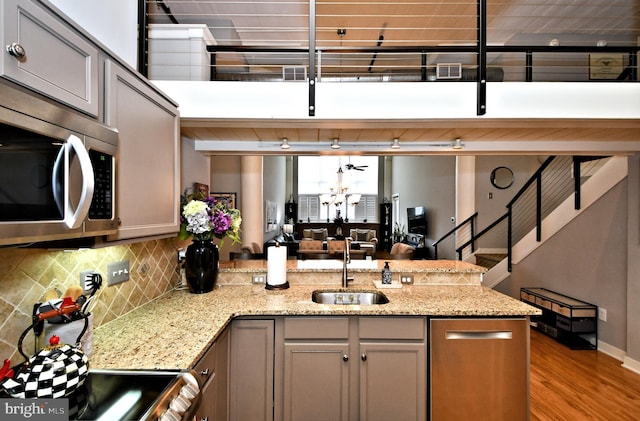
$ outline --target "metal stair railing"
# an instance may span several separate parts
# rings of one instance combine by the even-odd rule
[[[469,236],[473,239],[474,235],[476,220],[479,212],[475,212],[474,214],[467,218],[444,235],[438,240],[431,245],[434,247],[434,257],[437,261],[438,257],[438,245],[456,233],[456,237],[459,237],[463,231],[461,231],[467,227],[470,232]]]
[[[512,272],[513,246],[532,230],[536,228],[536,240],[541,242],[542,220],[573,193],[575,198],[575,209],[580,209],[581,191],[581,185],[601,162],[604,157],[580,156],[550,156],[545,161],[516,194],[506,206],[507,212],[476,234],[473,225],[468,240],[461,243],[455,250],[460,261],[477,250],[479,239],[491,237],[491,241],[503,241],[500,245],[504,248],[505,236],[508,262],[508,271]],[[454,228],[433,244],[435,249],[435,258],[437,258],[437,244],[441,243],[444,239],[458,233],[470,220],[474,221],[477,217],[477,212],[462,223]],[[465,250],[470,251],[463,256]]]

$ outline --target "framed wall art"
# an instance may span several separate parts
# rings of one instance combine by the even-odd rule
[[[265,203],[265,232],[271,232],[277,229],[278,225],[277,216],[277,206],[275,202],[267,200]]]
[[[622,73],[624,64],[624,54],[614,54],[598,53],[589,55],[589,80],[615,80]]]
[[[227,203],[228,207],[231,208],[236,208],[236,202],[237,194],[234,192],[210,192],[210,196],[214,197],[217,201],[221,201]]]
[[[205,196],[209,194],[209,186],[206,184],[194,182],[193,189],[194,194],[196,193],[200,193],[204,195]]]

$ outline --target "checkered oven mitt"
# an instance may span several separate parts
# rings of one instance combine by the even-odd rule
[[[0,387],[6,391],[9,395],[15,398],[60,398],[66,396],[74,391],[84,383],[89,371],[88,358],[79,348],[66,344],[48,346],[29,359],[28,365],[19,372],[14,379],[6,378],[0,382]]]

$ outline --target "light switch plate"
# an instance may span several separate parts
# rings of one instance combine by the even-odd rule
[[[130,262],[127,260],[123,261],[108,263],[107,270],[107,285],[110,286],[129,280]]]

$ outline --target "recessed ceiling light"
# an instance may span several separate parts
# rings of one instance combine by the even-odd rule
[[[281,142],[280,148],[283,149],[290,149],[290,144],[289,146],[288,140],[287,138],[283,138]]]
[[[333,149],[340,149],[340,146],[338,138],[334,138],[332,142],[331,147]]]
[[[399,143],[399,139],[398,138],[394,138],[392,143],[390,147],[393,149],[399,149],[400,147]]]

